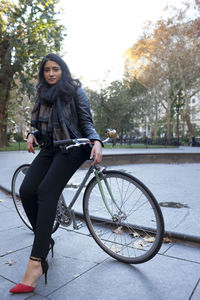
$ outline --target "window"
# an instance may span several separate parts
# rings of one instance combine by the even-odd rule
[[[192,104],[196,103],[196,99],[194,98],[192,98],[191,101]]]

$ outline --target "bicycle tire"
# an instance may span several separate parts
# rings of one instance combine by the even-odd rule
[[[20,166],[19,166],[14,173],[13,177],[12,178],[11,188],[12,198],[17,212],[19,216],[23,222],[29,229],[33,231],[33,229],[24,210],[21,199],[20,200],[19,189],[22,183],[26,173],[30,165],[31,164],[24,164]],[[54,221],[52,232],[53,233],[57,230],[60,224],[56,221]]]
[[[121,262],[132,264],[144,263],[154,257],[158,252],[162,244],[164,232],[164,222],[161,210],[157,201],[149,189],[139,180],[133,176],[124,172],[118,171],[111,171],[104,170],[99,177],[107,200],[107,204],[114,218],[110,214],[103,201],[98,185],[96,177],[91,180],[87,186],[84,194],[83,205],[84,217],[89,230],[92,236],[100,247],[109,255]],[[107,179],[116,203],[113,202],[104,182],[104,178]]]

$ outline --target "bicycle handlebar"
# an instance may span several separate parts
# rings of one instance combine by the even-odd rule
[[[65,146],[70,145],[75,145],[76,143],[80,144],[93,143],[88,139],[84,138],[81,138],[77,139],[69,139],[54,141],[53,144],[54,146],[67,145]]]
[[[67,149],[78,146],[89,144],[93,144],[95,143],[86,138],[79,138],[77,139],[69,139],[54,141],[53,144],[55,146],[66,146],[66,150]],[[102,142],[103,144],[108,142],[111,139],[109,138],[114,138],[116,135],[116,131],[114,130],[107,130],[107,133],[108,137],[104,140]]]

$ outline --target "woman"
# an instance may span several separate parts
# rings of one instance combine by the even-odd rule
[[[49,54],[42,60],[39,72],[39,82],[37,88],[37,99],[32,112],[31,121],[31,125],[37,129],[33,132],[28,134],[27,145],[28,152],[34,153],[34,145],[40,144],[42,149],[32,163],[20,188],[20,194],[24,208],[34,231],[34,240],[31,254],[23,280],[9,291],[12,293],[24,293],[33,291],[40,277],[44,272],[46,284],[48,265],[46,258],[50,249],[53,252],[54,241],[51,237],[52,228],[56,213],[57,202],[62,191],[66,184],[75,172],[86,159],[93,159],[92,164],[100,163],[102,158],[102,146],[100,138],[96,132],[93,125],[87,97],[81,86],[80,81],[72,79],[70,72],[66,64],[60,57],[55,54]],[[53,141],[78,137],[85,137],[95,142],[91,150],[83,147],[77,147],[67,152],[63,147],[53,147]]]

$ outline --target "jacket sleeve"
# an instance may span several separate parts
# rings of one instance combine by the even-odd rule
[[[101,140],[100,136],[99,136],[94,127],[92,117],[91,115],[89,102],[85,92],[84,91],[80,86],[77,90],[77,94],[75,98],[77,114],[78,114],[79,123],[80,129],[84,136],[85,137],[91,140],[99,140],[102,144]]]
[[[27,135],[27,139],[29,135],[29,134],[33,134],[35,137],[38,143],[41,144],[42,142],[42,136],[39,130],[35,130],[31,132],[30,131]]]

